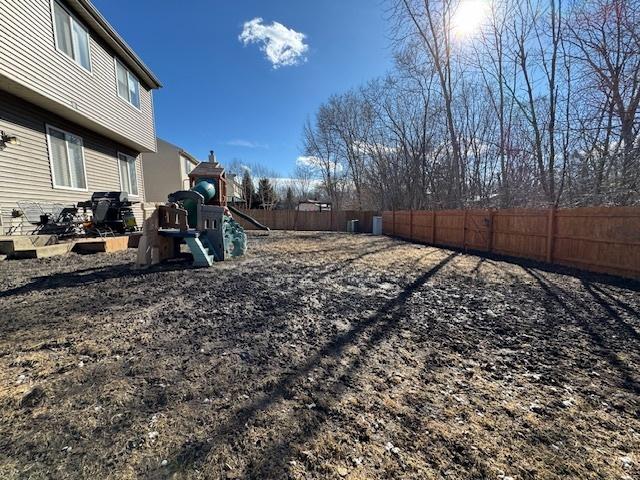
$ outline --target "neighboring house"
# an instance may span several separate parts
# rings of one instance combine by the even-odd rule
[[[240,207],[246,207],[246,202],[244,198],[244,193],[242,183],[238,180],[239,176],[236,174],[227,174],[227,202],[233,205]]]
[[[127,191],[134,200],[145,201],[145,190],[139,153],[156,151],[156,141],[151,90],[162,87],[155,76],[88,0],[0,0],[0,129],[11,142],[0,142],[0,208],[4,226],[10,222],[11,211],[20,200],[67,204],[88,200],[94,191]]]
[[[153,202],[166,202],[168,195],[179,190],[189,189],[189,174],[199,163],[196,158],[181,148],[159,138],[157,138],[157,151],[153,153],[145,153],[141,155],[144,177],[146,201]]]
[[[299,211],[331,211],[331,203],[324,203],[319,201],[313,200],[305,200],[300,202],[296,208]]]

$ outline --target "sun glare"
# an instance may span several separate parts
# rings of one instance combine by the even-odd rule
[[[456,37],[463,38],[472,36],[479,31],[489,12],[488,0],[461,0],[452,17],[452,29],[453,33]]]

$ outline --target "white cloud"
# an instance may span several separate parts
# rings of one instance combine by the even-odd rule
[[[357,152],[367,155],[388,154],[392,154],[397,152],[399,148],[376,143],[369,143],[357,141],[352,144]]]
[[[272,177],[268,179],[273,183],[273,184],[283,188],[290,187],[297,187],[300,183],[300,179],[291,177]],[[306,181],[309,188],[314,188],[318,187],[322,185],[322,181],[319,179],[310,179]]]
[[[299,156],[296,161],[297,165],[304,167],[317,168],[326,168],[325,163],[319,158],[315,156]],[[343,165],[340,163],[336,163],[338,164],[332,165],[336,172],[343,172]]]
[[[320,161],[317,157],[313,156],[299,156],[296,161],[297,164],[301,166],[311,167],[315,167],[319,166],[320,162]]]
[[[256,149],[268,149],[269,147],[268,145],[241,139],[236,139],[227,142],[227,145],[237,147]]]
[[[304,43],[306,35],[289,28],[278,22],[274,22],[270,25],[264,24],[262,18],[257,17],[244,23],[243,30],[238,39],[246,46],[251,43],[256,43],[260,45],[260,50],[265,53],[266,57],[272,64],[274,69],[284,66],[290,66],[299,64],[307,60],[304,55],[308,50],[309,46]]]

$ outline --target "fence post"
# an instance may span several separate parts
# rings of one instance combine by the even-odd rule
[[[493,237],[494,233],[494,218],[495,212],[493,209],[489,209],[489,214],[488,233],[488,237],[487,241],[488,245],[488,253],[492,253],[493,249],[493,245],[494,241]]]
[[[410,230],[409,238],[412,242],[414,240],[413,235],[413,214],[414,212],[411,208],[410,213]]]
[[[395,210],[396,209],[392,210],[392,236],[396,237],[395,236],[396,226],[396,221]]]
[[[555,233],[555,223],[556,209],[553,205],[548,211],[547,234],[547,245],[546,260],[549,264],[553,262],[553,253]]]
[[[467,211],[465,208],[463,211],[463,239],[462,244],[463,250],[466,250],[466,234],[467,226],[466,228],[467,218]]]
[[[435,209],[431,214],[432,225],[431,226],[431,235],[430,242],[432,245],[435,244],[435,226],[436,220]]]

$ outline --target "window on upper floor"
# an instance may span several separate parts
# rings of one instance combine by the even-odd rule
[[[189,178],[188,176],[195,167],[195,166],[185,155],[180,155],[181,167],[182,178],[183,188],[188,189],[189,187]]]
[[[120,97],[139,109],[140,107],[140,87],[138,79],[117,59],[115,61],[116,68],[117,88],[117,92]]]
[[[136,167],[136,158],[122,153],[118,153],[118,160],[120,177],[121,189],[131,195],[137,197],[138,193],[137,172]]]
[[[53,0],[54,28],[54,33],[56,48],[63,53],[72,59],[80,66],[90,72],[91,70],[89,34],[86,28],[63,6],[57,1]]]
[[[81,190],[87,190],[85,167],[84,151],[82,138],[65,131],[47,125],[47,135],[51,167],[53,184],[54,188]]]
[[[195,165],[186,157],[182,155],[180,156],[182,163],[182,172],[184,177],[187,177],[190,172],[195,168]]]

